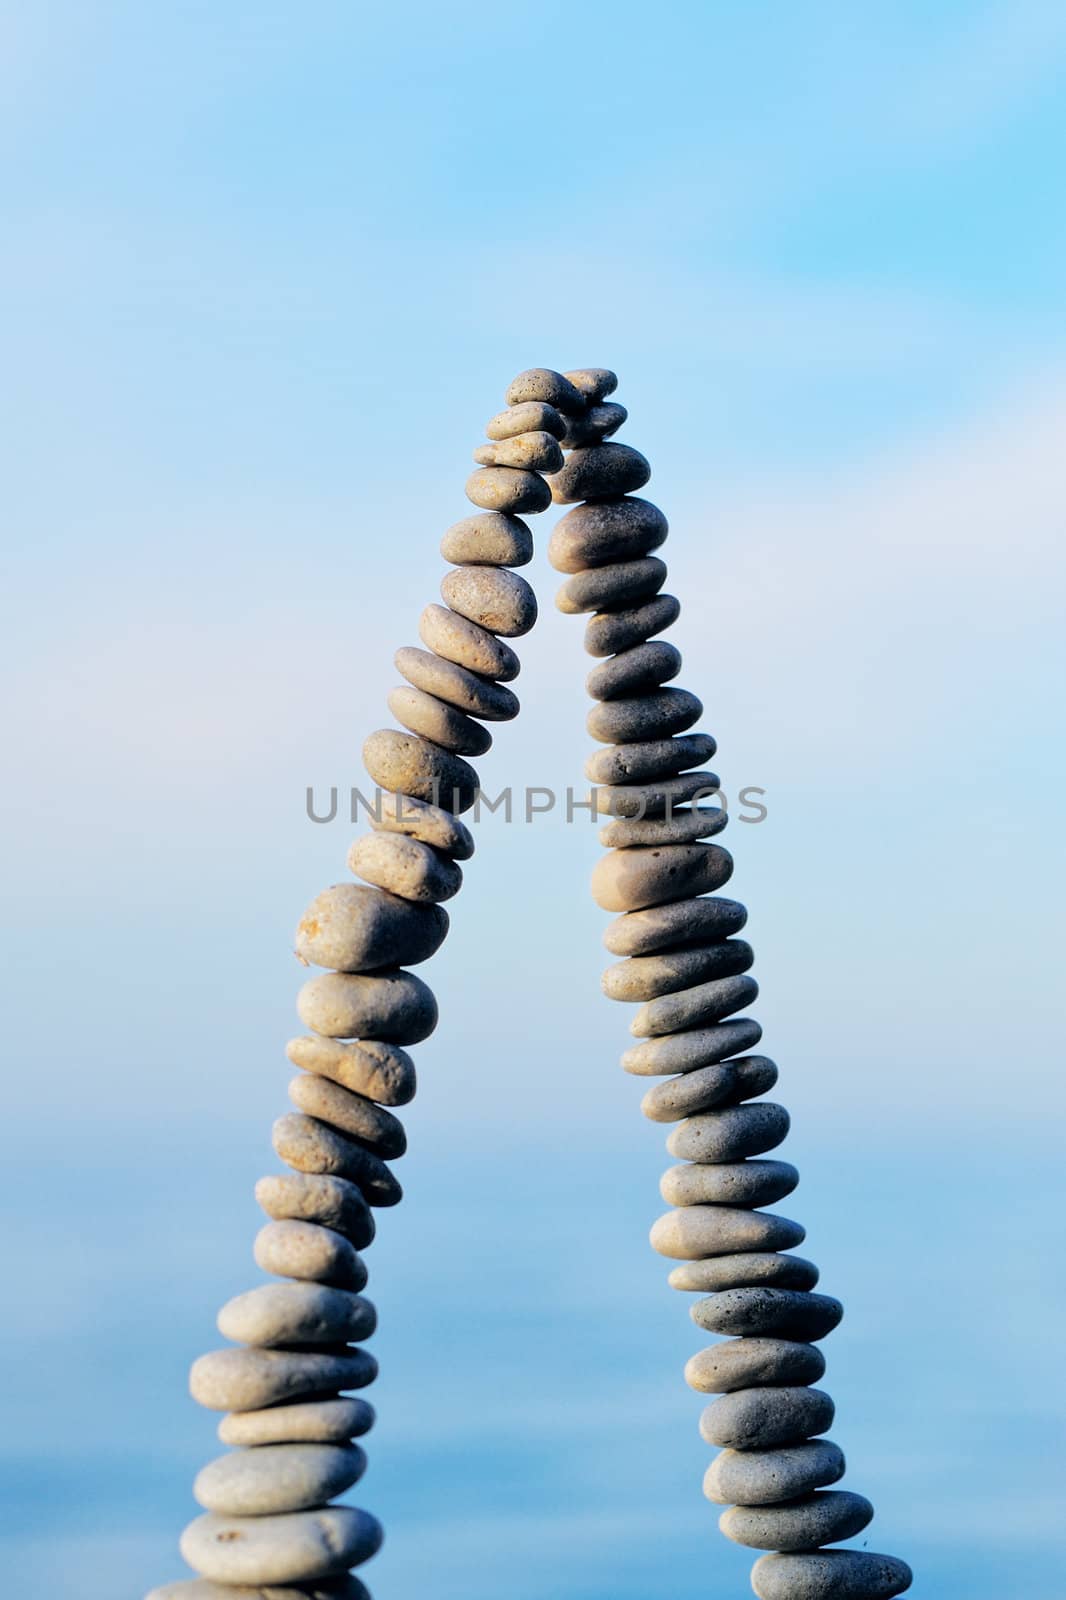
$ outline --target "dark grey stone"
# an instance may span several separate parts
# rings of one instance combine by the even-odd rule
[[[681,654],[674,645],[662,640],[646,642],[607,660],[593,670],[586,679],[586,689],[591,699],[606,700],[636,696],[657,688],[677,675],[682,663]]]
[[[825,1374],[825,1358],[817,1346],[774,1339],[756,1338],[742,1338],[714,1344],[690,1358],[685,1369],[686,1380],[692,1388],[703,1393],[725,1393],[757,1386],[803,1386],[815,1383]]]
[[[748,913],[741,903],[722,897],[707,897],[664,904],[620,916],[609,924],[603,935],[603,942],[611,953],[618,956],[641,956],[680,949],[689,949],[727,938],[744,928]]]
[[[687,843],[713,836],[722,831],[728,823],[728,814],[724,806],[702,807],[673,808],[661,817],[615,817],[598,831],[599,842],[606,848],[622,848]]]
[[[673,738],[626,744],[613,744],[592,753],[585,763],[585,775],[595,784],[622,785],[658,778],[674,776],[711,758],[718,747],[710,734],[696,733]]]
[[[831,1427],[835,1414],[834,1402],[824,1391],[804,1386],[756,1387],[737,1390],[722,1396],[705,1409],[700,1420],[700,1433],[705,1442],[718,1447],[744,1450],[765,1449],[789,1445],[825,1432]]]
[[[754,1048],[763,1036],[761,1026],[753,1019],[741,1019],[644,1042],[625,1052],[622,1057],[622,1067],[628,1072],[643,1076],[663,1076],[687,1072],[724,1060],[733,1055]],[[736,1159],[723,1153],[722,1161]],[[689,1127],[693,1121],[702,1119],[691,1119],[681,1127]],[[668,1144],[672,1154],[680,1154]],[[724,1111],[709,1116],[730,1114]]]
[[[548,545],[549,560],[557,571],[574,574],[647,556],[662,545],[667,536],[669,524],[665,515],[657,506],[641,498],[632,497],[577,506],[562,517],[553,530]]]
[[[757,1549],[786,1552],[815,1550],[820,1546],[854,1537],[864,1530],[873,1518],[874,1508],[865,1497],[851,1492],[829,1490],[776,1506],[756,1508],[736,1506],[723,1513],[719,1520],[720,1530],[734,1542]]]
[[[609,369],[597,367],[568,370],[563,376],[580,393],[587,404],[594,405],[616,390],[618,382],[617,375]]]
[[[758,1102],[714,1110],[688,1119],[673,1131],[667,1141],[667,1149],[676,1159],[707,1163],[731,1163],[773,1149],[785,1139],[790,1125],[789,1114],[784,1107],[772,1102]]]
[[[558,505],[583,501],[612,500],[632,493],[644,486],[650,479],[651,469],[647,459],[633,447],[608,441],[592,447],[575,449],[570,454],[563,469],[551,477],[551,497]]]
[[[587,624],[584,637],[584,646],[587,653],[596,657],[604,657],[627,650],[664,631],[675,622],[680,614],[680,603],[674,596],[659,594],[640,606],[594,615]]]
[[[562,441],[566,450],[596,445],[615,433],[626,422],[628,414],[625,407],[616,403],[591,404],[583,415],[571,419]]]
[[[830,1296],[771,1286],[750,1286],[731,1289],[711,1295],[693,1306],[690,1313],[696,1324],[705,1330],[725,1335],[778,1337],[813,1343],[823,1338],[837,1327],[843,1315],[843,1307],[840,1301]]]
[[[689,691],[676,688],[664,688],[644,696],[601,702],[591,707],[586,719],[587,732],[595,739],[604,743],[618,744],[639,743],[665,739],[690,727],[703,713],[703,701]]]
[[[769,1505],[792,1499],[838,1481],[845,1473],[845,1458],[839,1447],[830,1440],[816,1440],[793,1446],[769,1450],[740,1451],[731,1449],[723,1450],[710,1465],[704,1478],[704,1494],[715,1503],[751,1506]]]
[[[650,1001],[644,1004],[630,1023],[630,1032],[637,1037],[654,1037],[683,1032],[688,1029],[701,1027],[720,1020],[752,1004],[760,993],[758,983],[749,975],[736,975],[716,979]]]
[[[569,578],[556,593],[556,607],[562,613],[571,615],[615,609],[633,605],[657,593],[666,581],[667,567],[659,558],[653,556],[637,561],[588,569]]]
[[[642,1002],[687,988],[696,983],[745,971],[751,966],[754,956],[751,945],[742,940],[724,940],[716,943],[659,955],[633,958],[616,963],[605,971],[601,980],[602,991],[612,999],[628,1002]]]
[[[673,813],[674,808],[715,796],[720,788],[718,776],[707,769],[677,776],[650,780],[642,784],[601,786],[592,792],[597,813],[620,819],[640,819],[662,817]]]
[[[650,1120],[667,1123],[676,1122],[697,1115],[718,1105],[735,1104],[764,1093],[776,1083],[778,1075],[776,1065],[764,1056],[746,1056],[698,1069],[656,1085],[648,1091],[641,1103],[641,1109]],[[724,1068],[728,1075],[723,1082],[719,1075]]]
[[[773,1252],[739,1252],[688,1263],[671,1271],[668,1281],[673,1288],[684,1291],[713,1292],[752,1285],[773,1284],[787,1288],[810,1289],[818,1282],[819,1272],[815,1264],[801,1257]]]
[[[751,1581],[758,1600],[889,1600],[910,1588],[913,1576],[908,1564],[896,1558],[862,1550],[842,1550],[795,1554],[772,1554],[761,1557],[753,1567]]]

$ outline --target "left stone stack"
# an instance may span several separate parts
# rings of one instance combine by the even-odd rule
[[[480,510],[447,530],[440,551],[453,566],[440,585],[444,605],[428,605],[419,623],[423,648],[405,647],[394,658],[405,683],[390,692],[388,706],[401,727],[378,730],[364,743],[364,762],[376,790],[370,815],[372,830],[349,851],[353,880],[328,888],[311,903],[297,929],[296,954],[303,963],[326,969],[303,985],[297,1009],[307,1032],[287,1047],[299,1072],[288,1088],[294,1108],[273,1127],[274,1150],[291,1171],[260,1179],[255,1196],[269,1219],[255,1240],[255,1262],[276,1279],[238,1295],[219,1312],[218,1330],[235,1343],[195,1361],[189,1382],[195,1400],[224,1414],[217,1433],[229,1450],[199,1472],[193,1492],[205,1511],[182,1534],[181,1553],[200,1577],[155,1588],[149,1600],[369,1600],[369,1590],[350,1571],[375,1555],[383,1529],[371,1513],[331,1502],[360,1479],[367,1463],[360,1440],[375,1420],[370,1404],[349,1394],[372,1383],[378,1363],[362,1346],[377,1326],[361,1252],[374,1241],[374,1209],[397,1204],[403,1193],[389,1163],[405,1153],[405,1132],[393,1109],[412,1100],[417,1080],[408,1049],[434,1031],[438,1007],[429,986],[411,970],[438,950],[450,925],[443,903],[456,894],[475,842],[459,815],[475,803],[479,777],[468,761],[492,745],[485,723],[513,719],[520,704],[507,685],[519,672],[519,660],[505,640],[528,633],[538,614],[533,590],[514,569],[530,561],[534,543],[522,515],[547,509],[552,493],[541,474],[561,469],[560,442],[586,405],[582,394],[557,374],[538,368],[517,378],[507,392],[508,409],[491,420],[465,493]]]

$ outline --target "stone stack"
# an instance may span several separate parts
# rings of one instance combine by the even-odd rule
[[[660,556],[668,524],[661,510],[637,495],[651,475],[641,453],[612,439],[627,413],[607,398],[617,386],[614,374],[597,368],[565,375],[587,402],[562,437],[567,463],[549,479],[555,502],[576,505],[556,525],[548,549],[553,566],[568,575],[556,602],[566,613],[589,613],[585,648],[600,661],[586,682],[594,704],[586,726],[600,746],[585,764],[599,811],[609,817],[599,835],[608,852],[593,870],[592,893],[600,907],[618,914],[604,938],[618,962],[604,974],[604,990],[613,999],[640,1004],[629,1028],[638,1041],[621,1058],[627,1072],[662,1079],[645,1094],[641,1108],[652,1121],[677,1124],[666,1145],[679,1162],[662,1178],[662,1196],[673,1208],[651,1229],[654,1249],[680,1263],[669,1275],[674,1288],[701,1294],[691,1313],[699,1328],[726,1338],[691,1358],[685,1376],[695,1390],[720,1396],[703,1412],[701,1434],[721,1451],[707,1471],[703,1488],[709,1500],[728,1507],[719,1524],[729,1539],[767,1553],[755,1563],[751,1583],[759,1600],[885,1600],[909,1588],[912,1573],[903,1561],[862,1550],[829,1548],[864,1531],[874,1514],[868,1499],[835,1486],[846,1470],[841,1448],[824,1436],[834,1420],[834,1402],[816,1385],[826,1369],[819,1343],[842,1319],[841,1302],[816,1290],[818,1267],[791,1251],[805,1239],[803,1226],[769,1209],[793,1191],[800,1175],[789,1163],[769,1157],[789,1131],[787,1110],[763,1097],[778,1080],[777,1066],[756,1050],[762,1028],[744,1012],[757,996],[742,904],[716,895],[732,874],[731,856],[713,839],[727,823],[724,807],[699,803],[714,796],[719,780],[701,765],[716,751],[712,735],[692,731],[704,709],[696,696],[672,685],[682,665],[678,650],[658,637],[680,614],[677,600],[662,592],[668,571]]]

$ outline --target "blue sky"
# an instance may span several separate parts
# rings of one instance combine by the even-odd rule
[[[978,1600],[1062,1588],[1046,1462],[1063,1420],[1053,1345],[1061,1322],[1061,1021],[1064,320],[1066,15],[1053,3],[562,7],[262,5],[0,5],[0,145],[5,197],[4,571],[6,928],[9,1275],[19,1286],[3,1326],[9,1428],[0,1447],[9,1583],[24,1593],[131,1598],[182,1569],[175,1546],[214,1427],[184,1395],[187,1363],[212,1343],[216,1305],[254,1280],[252,1182],[270,1166],[269,1121],[284,1108],[296,986],[290,929],[317,889],[342,877],[351,829],[306,821],[304,788],[359,781],[358,753],[442,572],[436,541],[460,514],[469,456],[513,373],[529,365],[610,364],[673,529],[667,549],[687,685],[703,696],[726,791],[765,787],[768,819],[727,832],[757,954],[766,1049],[779,1062],[803,1184],[789,1204],[847,1317],[826,1348],[851,1485],[876,1501],[870,1544],[910,1558],[921,1593]],[[389,1542],[371,1571],[376,1600],[415,1600],[431,1571],[438,1600],[649,1600],[747,1592],[748,1558],[720,1539],[698,1483],[707,1455],[680,1368],[701,1340],[646,1242],[665,1153],[617,1062],[628,1017],[599,996],[602,917],[587,897],[595,831],[551,816],[529,826],[485,820],[446,948],[425,971],[441,999],[401,1173],[410,1198],[383,1226],[369,1265],[381,1314],[379,1427],[359,1499],[385,1518]],[[538,523],[539,627],[521,644],[523,713],[481,765],[486,786],[578,783],[587,745],[580,624],[558,614]]]

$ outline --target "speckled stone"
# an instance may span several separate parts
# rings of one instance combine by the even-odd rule
[[[667,1149],[676,1159],[707,1163],[730,1163],[773,1149],[785,1139],[790,1125],[789,1114],[785,1108],[771,1101],[719,1109],[688,1119],[673,1131],[667,1141]]]
[[[605,700],[637,696],[657,688],[677,675],[683,662],[680,651],[666,640],[647,642],[608,659],[592,670],[586,678],[586,691],[592,699]]]
[[[805,1236],[805,1229],[798,1223],[773,1213],[714,1205],[697,1205],[677,1208],[666,1213],[653,1225],[650,1235],[651,1246],[660,1254],[673,1259],[691,1260],[743,1252],[788,1250],[800,1244]]]
[[[736,1506],[724,1512],[718,1521],[721,1531],[735,1542],[752,1548],[786,1552],[814,1550],[819,1546],[854,1537],[864,1530],[873,1518],[874,1508],[866,1497],[846,1491],[830,1491],[815,1493],[787,1504],[758,1508]]]
[[[580,414],[585,410],[585,397],[570,380],[552,369],[534,368],[522,372],[509,384],[505,397],[508,406],[514,407],[532,402],[543,402],[568,415]]]
[[[747,911],[741,903],[722,897],[714,897],[670,903],[623,915],[611,922],[603,934],[603,941],[607,949],[616,956],[642,956],[673,950],[694,947],[723,940],[740,931],[747,921]]]
[[[664,1123],[677,1122],[725,1103],[735,1103],[764,1093],[776,1083],[778,1075],[776,1065],[764,1056],[747,1056],[702,1068],[658,1084],[648,1091],[641,1103],[642,1112],[651,1120]],[[723,1067],[728,1070],[728,1078],[724,1088],[720,1076]]]
[[[662,587],[668,575],[666,564],[652,555],[642,560],[588,569],[571,577],[557,591],[555,604],[560,612],[570,615],[614,610],[634,605],[656,594]]]
[[[816,1383],[825,1373],[825,1358],[816,1346],[773,1339],[745,1338],[717,1343],[697,1353],[686,1364],[685,1377],[690,1387],[702,1393],[722,1393],[758,1386],[802,1386]]]
[[[193,1363],[189,1382],[191,1397],[207,1409],[238,1412],[256,1410],[290,1400],[341,1390],[360,1389],[370,1384],[377,1375],[377,1361],[366,1351],[357,1348],[346,1353],[228,1348],[207,1353]]]
[[[631,446],[608,441],[593,447],[576,449],[571,452],[563,469],[551,477],[551,497],[558,504],[567,504],[583,501],[611,500],[634,492],[650,481],[651,466],[642,454]]]
[[[402,1199],[402,1188],[388,1167],[377,1157],[323,1123],[299,1113],[286,1113],[275,1121],[272,1131],[272,1140],[276,1153],[289,1165],[299,1172],[339,1177],[356,1184],[371,1206],[393,1206]]]
[[[735,975],[714,980],[652,1000],[643,1005],[631,1021],[629,1030],[635,1037],[655,1037],[708,1025],[747,1007],[757,998],[759,991],[758,983],[748,975]]]
[[[534,547],[533,536],[527,524],[517,517],[499,512],[487,512],[466,517],[450,526],[442,537],[439,551],[445,560],[456,565],[481,564],[512,567],[526,565],[532,558]]]
[[[545,431],[561,441],[567,430],[567,419],[553,406],[542,401],[530,401],[514,405],[492,417],[486,426],[485,433],[490,440],[501,441],[530,431]],[[446,558],[454,561],[453,555]]]
[[[648,1040],[626,1051],[620,1060],[625,1071],[642,1076],[666,1076],[678,1073],[684,1073],[722,1061],[733,1055],[753,1049],[762,1038],[762,1027],[752,1019],[739,1019],[658,1039]]]
[[[344,972],[365,972],[407,964],[417,964],[429,958],[441,947],[449,926],[448,914],[437,906],[422,906],[376,888],[348,883],[333,885],[315,897],[303,915],[296,929],[295,954],[304,963]]]
[[[753,1566],[751,1583],[758,1600],[887,1600],[909,1589],[913,1573],[905,1562],[893,1557],[862,1550],[821,1550],[802,1554],[772,1554],[761,1557]]]
[[[588,405],[594,405],[616,390],[618,383],[617,375],[612,370],[599,367],[589,367],[578,369],[570,369],[563,376],[580,394]]]
[[[561,470],[565,459],[559,441],[549,431],[530,431],[479,447],[474,452],[474,461],[486,467],[504,467],[542,473],[554,473]]]
[[[289,1083],[289,1097],[298,1110],[332,1126],[385,1160],[392,1160],[404,1155],[407,1145],[405,1130],[400,1120],[367,1097],[351,1092],[334,1081],[311,1073],[301,1073]]]
[[[354,1291],[362,1289],[367,1281],[367,1270],[364,1262],[347,1239],[338,1232],[317,1224],[287,1220],[269,1222],[259,1231],[254,1244],[254,1260],[265,1272],[292,1279],[323,1282]]]
[[[496,635],[515,637],[529,632],[537,619],[537,602],[533,589],[521,575],[505,568],[481,566],[467,566],[454,569],[445,575],[440,586],[442,596],[449,607],[460,616]]]
[[[429,649],[445,659],[483,677],[504,682],[513,681],[520,673],[520,661],[514,651],[502,640],[488,630],[444,607],[431,602],[422,612],[419,625],[420,636]]]
[[[571,449],[596,445],[616,432],[627,420],[628,413],[625,407],[616,403],[609,402],[590,405],[580,417],[571,418],[562,441],[564,448]]]
[[[215,1459],[203,1467],[194,1480],[193,1495],[206,1510],[228,1517],[259,1516],[303,1510],[322,1505],[351,1487],[365,1473],[366,1457],[361,1447],[350,1445],[308,1443],[267,1446],[238,1450]]]
[[[674,776],[711,758],[717,749],[715,738],[708,734],[696,733],[673,738],[634,743],[611,744],[596,750],[587,758],[584,767],[585,774],[594,784],[623,785],[655,778]]]
[[[665,543],[669,526],[665,514],[650,502],[636,497],[581,505],[562,516],[552,532],[548,546],[548,556],[553,567],[562,573],[577,574],[591,568],[608,566],[645,557]]]
[[[754,953],[750,944],[743,940],[733,939],[660,954],[623,960],[606,969],[601,978],[601,986],[607,997],[624,1002],[641,1002],[686,989],[695,984],[745,971],[752,965]]]
[[[203,1578],[176,1581],[153,1589],[145,1600],[371,1600],[370,1592],[360,1580],[351,1574],[335,1579],[309,1580],[298,1587],[270,1585],[249,1587],[244,1585],[218,1584]]]
[[[717,795],[720,785],[718,776],[707,769],[672,777],[648,780],[642,784],[601,787],[591,791],[596,813],[617,818],[638,819],[671,815],[675,807],[699,802]]]
[[[375,832],[361,837],[354,842],[348,853],[348,866],[354,874],[396,896],[411,902],[429,904],[452,898],[459,891],[463,880],[461,867],[453,860],[429,846],[407,836]]]
[[[832,1426],[835,1414],[834,1402],[825,1391],[803,1386],[757,1387],[733,1391],[716,1400],[704,1410],[700,1422],[700,1433],[705,1442],[717,1447],[747,1450],[773,1448],[790,1444],[824,1433]]]
[[[821,1340],[838,1325],[843,1315],[843,1305],[834,1297],[773,1286],[750,1286],[736,1288],[713,1294],[692,1306],[690,1314],[697,1325],[706,1331],[732,1336],[777,1337],[811,1343]]]
[[[353,1397],[337,1397],[324,1400],[288,1403],[259,1410],[230,1414],[222,1418],[217,1429],[220,1440],[227,1445],[246,1447],[287,1443],[341,1443],[368,1433],[376,1419],[374,1409],[367,1401]]]
[[[395,655],[395,664],[404,677],[417,688],[483,721],[503,721],[513,719],[520,709],[519,700],[512,691],[434,654],[414,647],[402,647]]]
[[[541,512],[551,504],[552,494],[547,482],[535,472],[513,468],[492,466],[480,468],[469,476],[465,486],[466,497],[474,504],[487,510],[516,514]]]
[[[292,1064],[336,1082],[355,1093],[384,1105],[395,1106],[407,1104],[414,1096],[417,1084],[415,1065],[410,1056],[399,1047],[380,1041],[338,1041],[314,1035],[291,1040],[285,1050]]]
[[[374,1219],[360,1188],[345,1179],[327,1175],[299,1173],[269,1175],[257,1181],[255,1188],[256,1200],[267,1215],[276,1220],[295,1220],[320,1224],[344,1235],[358,1250],[368,1246],[376,1234]]]
[[[459,860],[469,859],[474,854],[474,840],[466,826],[451,813],[417,798],[378,788],[373,794],[365,811],[366,819],[376,831],[400,834],[430,845]]]
[[[818,1282],[819,1272],[815,1264],[801,1257],[770,1252],[741,1252],[723,1256],[706,1258],[698,1262],[690,1262],[672,1270],[668,1279],[670,1286],[678,1290],[704,1292],[717,1292],[728,1289],[754,1285],[773,1284],[785,1288],[810,1289]]]
[[[453,706],[415,687],[400,685],[391,689],[387,697],[387,703],[392,714],[404,727],[456,754],[476,756],[486,753],[492,746],[492,737],[488,730]]]
[[[463,812],[473,804],[478,788],[478,777],[474,769],[462,758],[416,735],[392,729],[382,729],[371,734],[364,743],[362,752],[364,763],[373,782],[384,789],[410,795],[452,812]]]
[[[685,689],[665,688],[644,696],[599,702],[590,709],[586,721],[587,730],[591,737],[603,743],[624,744],[663,739],[682,732],[696,722],[703,713],[703,705],[698,697]]]
[[[399,969],[371,975],[328,972],[310,979],[297,994],[297,1010],[304,1025],[327,1038],[351,1039],[376,1038],[403,1045],[421,1041],[433,1033],[438,1017],[437,1004],[430,988],[415,975]]]
[[[711,837],[722,831],[728,823],[728,812],[721,805],[710,807],[671,808],[671,812],[660,817],[617,817],[606,823],[598,832],[599,842],[606,848],[621,848],[683,844]]]
[[[348,1568],[368,1559],[381,1546],[382,1532],[379,1522],[368,1513],[344,1505],[273,1516],[228,1518],[205,1512],[184,1530],[180,1545],[182,1556],[195,1571],[220,1583],[287,1583],[341,1574]]]
[[[773,1450],[747,1451],[725,1450],[713,1460],[704,1477],[704,1492],[707,1498],[719,1504],[768,1505],[792,1499],[838,1481],[845,1473],[844,1453],[830,1440],[818,1440]]]
[[[596,863],[591,880],[593,898],[602,909],[618,912],[631,912],[713,891],[726,882],[732,871],[732,859],[727,851],[716,845],[692,844],[688,845],[633,849],[609,852]]]
[[[735,1163],[709,1164],[687,1164],[669,1168],[660,1181],[660,1192],[667,1203],[680,1206],[714,1204],[744,1206],[761,1206],[773,1204],[794,1191],[799,1181],[799,1171],[788,1162],[769,1160],[747,1160]]]
[[[587,653],[595,657],[605,657],[626,651],[648,640],[670,627],[680,615],[680,603],[674,596],[659,594],[640,606],[594,615],[585,626],[584,646]]]

